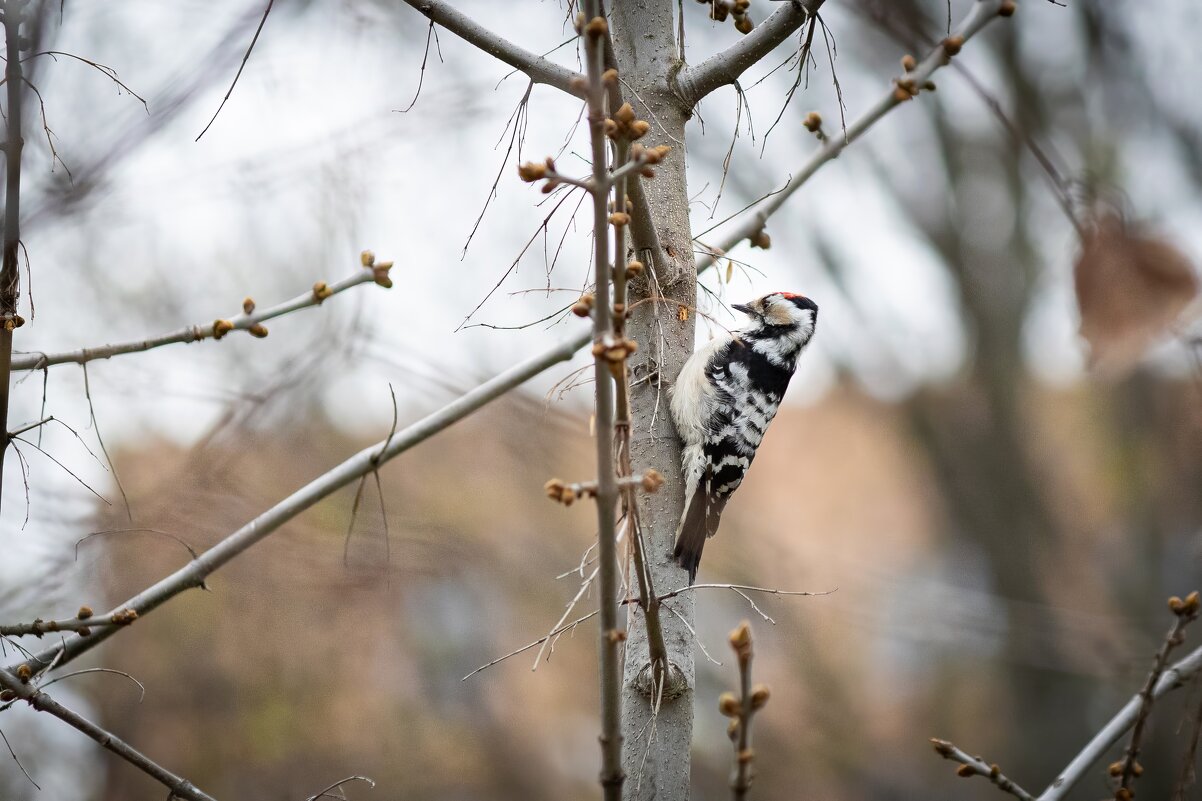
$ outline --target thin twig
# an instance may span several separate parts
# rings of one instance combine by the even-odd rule
[[[1115,794],[1116,801],[1127,801],[1135,794],[1129,788],[1140,770],[1137,761],[1142,745],[1142,739],[1155,699],[1153,692],[1168,663],[1168,659],[1174,649],[1184,642],[1186,627],[1198,618],[1200,604],[1198,592],[1193,592],[1183,601],[1176,597],[1169,599],[1169,607],[1177,617],[1157,653],[1144,685],[1139,694],[1141,701],[1127,749],[1121,762],[1118,787]]]
[[[32,777],[26,769],[12,747],[8,739],[2,730],[0,730],[0,739],[3,739],[7,749],[21,771],[27,779],[37,790],[41,791],[41,787]]]
[[[462,677],[461,681],[465,681],[472,676],[484,670],[531,649],[566,631],[573,629],[580,624],[598,615],[599,609],[590,612],[572,621],[557,628],[540,638],[478,667],[474,670]]]
[[[57,676],[49,681],[45,682],[41,685],[43,689],[63,680],[81,675],[97,673],[112,674],[122,676],[128,679],[136,685],[140,691],[139,703],[144,701],[146,690],[145,686],[129,673],[123,671],[107,668],[97,667],[73,671],[69,673]]]
[[[363,269],[342,280],[327,286],[328,294],[310,291],[277,305],[242,313],[227,319],[206,323],[200,323],[156,336],[132,341],[54,353],[35,352],[23,353],[13,358],[12,370],[36,370],[63,363],[85,364],[92,361],[126,354],[143,352],[167,345],[179,343],[189,343],[214,338],[215,325],[223,328],[222,338],[232,331],[246,331],[269,320],[303,309],[319,305],[327,298],[359,285],[379,282],[374,269]]]
[[[269,0],[249,46],[245,52],[239,67],[230,86],[214,114],[207,124],[194,141],[199,141],[210,128],[231,96],[252,52],[256,45],[265,24],[274,4],[274,0]]]
[[[35,709],[56,717],[88,736],[105,748],[167,787],[175,797],[192,801],[215,801],[212,797],[202,791],[187,780],[169,771],[113,734],[86,718],[55,701],[34,684],[23,682],[13,673],[0,669],[0,687],[12,693],[19,699],[27,702]]]
[[[328,795],[333,790],[338,789],[344,785],[354,781],[359,781],[367,783],[372,788],[376,787],[376,782],[366,776],[354,775],[340,780],[322,790],[318,793],[307,798],[306,801],[317,801],[322,798],[327,797],[337,797]],[[340,797],[345,798],[345,794]]]
[[[128,497],[114,463],[109,455],[100,430],[90,389],[90,382],[87,362],[82,362],[81,366],[84,382],[84,391],[89,410],[91,425],[101,449],[108,464],[106,469],[112,474],[122,499],[129,523],[133,523],[132,509]],[[76,434],[77,438],[82,439]]]
[[[948,741],[935,738],[930,738],[935,750],[943,758],[962,764],[956,773],[963,778],[978,775],[988,778],[1000,790],[1010,794],[1024,801],[1035,801],[1033,796],[1004,775],[996,764],[986,764],[982,758],[970,756]]]

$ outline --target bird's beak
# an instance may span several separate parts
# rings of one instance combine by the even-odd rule
[[[731,308],[748,315],[752,314],[752,310],[749,306],[742,304],[736,304],[731,304]]]

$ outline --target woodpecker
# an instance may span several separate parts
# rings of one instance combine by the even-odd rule
[[[733,492],[739,487],[768,426],[775,415],[795,369],[799,355],[814,336],[818,307],[809,297],[778,291],[745,304],[731,306],[749,317],[749,326],[716,338],[697,350],[685,363],[671,391],[671,413],[684,446],[682,460],[685,483],[685,509],[677,530],[674,559],[689,572],[689,582],[693,584],[706,539],[716,533],[721,513]]]

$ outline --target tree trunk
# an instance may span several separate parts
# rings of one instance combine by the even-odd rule
[[[696,283],[685,171],[685,124],[691,112],[672,87],[679,64],[674,31],[673,0],[612,3],[611,17],[613,41],[624,95],[639,117],[652,123],[646,145],[670,144],[674,151],[657,167],[656,178],[642,182],[659,242],[659,253],[633,225],[635,255],[648,266],[647,278],[631,286],[629,335],[640,344],[639,356],[632,366],[632,458],[634,475],[655,467],[667,480],[658,494],[639,493],[641,526],[655,592],[660,595],[687,584],[687,573],[672,561],[675,530],[684,507],[680,444],[668,412],[668,388],[693,350]],[[623,764],[626,774],[624,798],[663,801],[683,801],[689,797],[690,749],[692,736],[694,671],[692,626],[694,611],[693,594],[687,593],[665,602],[661,621],[672,669],[669,685],[655,712],[645,627],[642,612],[631,606],[623,679]],[[691,311],[682,321],[681,306]]]

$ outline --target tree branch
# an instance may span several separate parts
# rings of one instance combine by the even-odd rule
[[[1142,692],[1133,697],[1093,738],[1039,797],[1036,801],[1061,801],[1099,759],[1103,757],[1139,719],[1147,697]],[[1202,648],[1201,646],[1163,672],[1150,692],[1150,698],[1154,700],[1182,686],[1202,669]]]
[[[550,367],[571,358],[589,339],[587,334],[565,342],[515,366],[475,388],[446,406],[384,440],[363,450],[314,480],[251,521],[175,572],[99,617],[108,618],[129,610],[141,617],[187,589],[203,586],[205,578],[301,513],[341,488],[377,469],[381,465],[441,431]],[[61,666],[98,645],[123,626],[107,626],[85,637],[75,636],[9,668],[15,673],[23,666],[34,671],[45,665]]]
[[[584,43],[588,87],[587,96],[593,178],[592,182],[595,295],[593,310],[597,483],[596,502],[598,537],[600,631],[599,635],[602,767],[599,778],[606,801],[620,801],[623,783],[620,685],[621,681],[620,648],[626,632],[618,630],[618,567],[616,549],[616,510],[618,499],[614,460],[615,424],[614,366],[608,358],[606,343],[614,341],[612,302],[610,292],[609,213],[608,202],[611,186],[607,161],[605,63],[605,44],[608,28],[599,0],[584,0]],[[625,356],[616,366],[625,371]],[[615,205],[619,213],[624,206]]]
[[[720,252],[710,253],[708,258],[698,260],[698,272],[713,264],[714,260],[742,240],[753,237],[763,230],[768,218],[780,208],[789,197],[824,165],[840,155],[847,146],[858,139],[889,112],[913,96],[898,84],[881,98],[864,114],[847,127],[843,135],[826,138],[823,144],[792,176],[782,189],[754,207],[754,211],[727,236]],[[949,63],[953,53],[995,18],[1006,0],[976,0],[969,12],[950,37],[938,45],[901,80],[916,90],[921,89],[930,76]]]
[[[246,330],[260,336],[267,335],[261,323],[309,307],[319,305],[326,299],[358,285],[375,282],[387,287],[392,285],[386,274],[391,262],[378,263],[373,262],[366,269],[333,284],[317,283],[313,289],[288,301],[261,310],[255,309],[252,301],[244,305],[243,313],[227,319],[189,326],[150,338],[56,353],[25,352],[12,360],[13,370],[39,370],[56,364],[69,363],[85,364],[92,361],[125,354],[143,352],[170,344],[194,342],[210,338],[218,339],[231,331]]]
[[[693,105],[720,87],[734,83],[749,68],[767,55],[801,27],[823,4],[824,0],[790,0],[738,42],[726,50],[709,58],[697,65],[683,69],[677,79],[680,93]]]
[[[104,747],[169,788],[173,797],[195,801],[215,801],[212,797],[202,791],[187,780],[170,772],[113,734],[54,700],[32,683],[26,683],[9,671],[0,669],[0,687],[17,699],[24,700],[35,709],[56,717],[88,736]]]
[[[409,5],[435,23],[440,25],[469,43],[527,75],[531,81],[551,86],[578,97],[584,97],[584,90],[576,81],[582,77],[578,73],[519,47],[480,25],[470,18],[441,0],[403,0]]]
[[[959,763],[961,767],[957,770],[957,775],[967,778],[976,775],[986,777],[1002,791],[1010,794],[1024,801],[1035,801],[1034,797],[1001,773],[996,764],[986,764],[982,758],[968,755],[949,741],[932,738],[931,741],[936,752],[946,759]]]
[[[13,333],[23,322],[17,312],[20,288],[18,258],[20,243],[20,204],[21,160],[23,147],[22,124],[22,93],[24,81],[20,52],[22,42],[21,25],[33,11],[27,8],[25,0],[5,0],[3,20],[6,58],[5,77],[7,84],[7,137],[5,142],[6,172],[5,207],[3,226],[2,265],[0,272],[0,487],[2,483],[4,458],[11,438],[7,430],[10,394]]]

